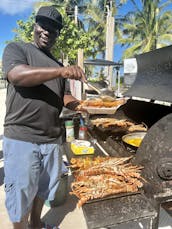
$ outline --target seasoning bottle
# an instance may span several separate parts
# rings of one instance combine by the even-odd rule
[[[73,120],[69,120],[65,122],[66,134],[66,142],[70,142],[74,140],[75,139],[74,134],[74,127]]]
[[[79,132],[79,139],[82,140],[86,140],[87,138],[87,127],[85,126],[80,125]]]

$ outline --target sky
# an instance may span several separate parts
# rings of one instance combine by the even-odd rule
[[[13,31],[14,28],[17,28],[17,20],[27,20],[27,19],[30,15],[33,9],[33,6],[36,1],[37,0],[1,0],[0,7],[0,61],[2,58],[2,54],[5,46],[6,46],[5,42],[8,40],[11,40],[15,35],[15,33]]]
[[[34,3],[39,2],[41,2],[37,0],[1,0],[0,7],[0,60],[2,60],[2,56],[4,48],[5,48],[6,44],[5,42],[12,39],[15,35],[13,31],[14,28],[17,28],[17,20],[21,20],[26,21],[33,11]],[[117,62],[119,61],[122,55],[123,49],[120,49],[122,48],[118,45],[114,47],[114,61]],[[131,4],[126,4],[122,7],[121,14],[121,15],[126,13],[127,11],[131,11],[133,7],[132,6]]]
[[[0,7],[0,60],[2,60],[3,51],[6,45],[6,41],[8,41],[12,39],[15,35],[15,34],[13,31],[14,28],[17,28],[17,20],[21,20],[26,21],[31,14],[33,10],[34,3],[39,2],[38,0],[1,0]],[[117,52],[119,54],[114,56],[118,56],[117,59],[119,59],[121,55],[121,51],[119,47],[116,47],[115,50],[116,54]],[[127,7],[128,10],[130,6],[124,6],[124,11],[126,11],[125,7]]]

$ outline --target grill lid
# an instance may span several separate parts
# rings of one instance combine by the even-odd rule
[[[153,102],[157,102],[158,101],[164,105],[168,105],[166,102],[171,104],[172,102],[172,51],[172,45],[166,47],[149,52],[136,56],[136,58],[138,66],[138,70],[136,78],[133,84],[129,90],[125,93],[125,96],[132,97],[140,98],[141,101],[142,99],[143,98],[148,99]],[[165,104],[162,103],[165,102],[165,103]]]
[[[172,196],[172,140],[172,113],[171,113],[161,119],[157,122],[150,128],[145,136],[141,145],[137,151],[135,160],[137,164],[143,165],[144,169],[142,170],[143,174],[144,179],[145,178],[147,182],[144,187],[146,189],[153,193],[162,197]]]

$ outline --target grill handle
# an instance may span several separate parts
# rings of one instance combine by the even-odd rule
[[[157,167],[157,172],[160,178],[164,180],[172,180],[172,159],[171,161],[168,157],[168,159],[163,159],[163,161],[161,161]]]

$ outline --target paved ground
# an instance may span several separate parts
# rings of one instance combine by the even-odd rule
[[[45,205],[43,209],[42,218],[45,221],[51,224],[53,224],[60,225],[60,229],[72,229],[70,228],[79,229],[86,229],[86,226],[85,221],[83,215],[82,209],[77,209],[76,206],[76,198],[73,197],[75,196],[68,196],[66,203],[62,206],[61,207],[53,208],[48,207]],[[6,211],[4,202],[5,198],[4,191],[4,187],[3,180],[4,176],[3,167],[2,146],[3,124],[4,117],[5,113],[5,99],[6,89],[0,89],[0,228],[8,229],[12,228]],[[70,176],[69,179],[70,181]]]
[[[53,224],[60,225],[60,229],[87,229],[86,225],[82,210],[83,209],[77,209],[76,206],[76,198],[72,196],[68,196],[66,203],[63,206],[55,208],[50,208],[45,205],[43,209],[42,218],[43,220],[49,222],[47,223]],[[4,178],[3,167],[2,144],[3,127],[3,123],[5,111],[5,96],[6,90],[4,89],[0,89],[0,228],[8,229],[12,229],[5,207],[4,202],[5,198],[4,191],[3,176]],[[162,209],[161,208],[160,218],[159,229],[172,229],[172,217],[171,217]],[[143,227],[139,227],[143,229],[145,228]],[[70,181],[70,176],[69,179]],[[124,228],[127,229],[129,228]]]

